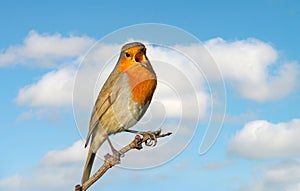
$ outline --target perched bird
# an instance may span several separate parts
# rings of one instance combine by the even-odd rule
[[[146,55],[146,49],[145,45],[139,42],[134,42],[123,45],[118,62],[103,86],[99,94],[94,106],[90,121],[89,131],[87,137],[85,147],[88,145],[90,138],[91,142],[82,178],[82,184],[89,179],[94,159],[97,151],[106,139],[111,144],[108,137],[109,135],[118,133],[124,131],[129,131],[128,129],[137,123],[145,113],[150,103],[157,84],[157,80],[156,75]],[[113,148],[112,146],[112,151],[117,151]]]

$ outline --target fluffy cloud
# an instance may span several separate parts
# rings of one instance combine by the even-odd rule
[[[219,66],[225,79],[229,81],[232,85],[236,87],[244,98],[250,99],[258,101],[263,101],[277,99],[287,95],[296,88],[298,76],[300,69],[298,63],[290,62],[280,65],[276,64],[278,61],[279,53],[269,44],[253,38],[244,40],[240,40],[229,42],[220,38],[216,38],[208,41],[204,44],[208,49]]]
[[[57,189],[60,190],[69,190],[73,188],[77,182],[79,183],[83,166],[86,149],[83,149],[83,141],[77,141],[70,147],[64,150],[50,151],[45,155],[38,165],[31,169],[26,172],[19,174],[0,180],[0,190],[13,191],[22,190],[26,191],[51,190]]]
[[[42,164],[40,165],[47,165],[52,166],[70,163],[82,162],[84,159],[86,149],[84,149],[83,145],[83,141],[76,141],[72,146],[68,148],[63,150],[59,150],[49,151],[42,159],[40,163]]]
[[[6,178],[0,179],[0,190],[11,191],[37,191],[44,190],[42,191],[61,190],[70,190],[74,188],[75,184],[81,183],[80,182],[87,149],[83,149],[83,141],[77,141],[71,147],[61,150],[56,150],[48,152],[37,165],[18,174]],[[163,177],[167,175],[169,176],[166,172],[164,175],[160,169],[159,173],[155,171],[138,171],[134,170],[130,171],[125,171],[123,169],[116,166],[108,171],[108,176],[101,177],[101,180],[94,184],[92,189],[99,190],[108,190],[112,189],[112,184],[115,185],[117,179],[119,184],[128,185],[130,187],[134,185],[139,187],[144,185],[145,183],[151,181],[155,184]],[[93,168],[94,172],[102,164],[102,160],[96,160]],[[151,160],[151,158],[135,158],[132,160],[143,162],[144,159]],[[122,160],[122,162],[135,152],[131,150]],[[136,182],[136,177],[140,177],[140,181]],[[138,156],[144,155],[142,153]]]
[[[289,94],[292,90],[296,88],[297,74],[299,74],[299,64],[292,62],[280,65],[276,64],[279,56],[278,53],[271,45],[256,39],[250,39],[228,42],[220,38],[215,38],[205,42],[204,45],[209,51],[220,68],[223,75],[224,79],[237,88],[244,98],[260,101],[276,99],[283,97]],[[204,77],[209,81],[214,80],[221,80],[222,77],[218,71],[217,65],[211,62],[212,59],[207,51],[203,46],[193,45],[182,46],[177,45],[169,49],[162,47],[148,47],[148,55],[152,62],[162,85],[166,88],[158,87],[161,95],[167,95],[167,99],[164,104],[175,106],[180,106],[172,100],[167,92],[166,84],[172,85],[178,89],[186,88],[188,83],[197,87],[196,92],[199,102],[199,108],[207,108],[208,99],[207,93],[202,90],[208,84],[205,84]],[[29,63],[37,63],[42,66],[48,63],[61,62],[70,57],[74,58],[69,63],[82,59],[81,55],[95,40],[88,37],[75,37],[77,36],[63,37],[59,34],[53,35],[41,35],[34,31],[31,31],[24,41],[23,45],[10,47],[0,55],[0,63],[3,65],[20,62]],[[75,75],[75,69],[71,67],[64,67],[50,72],[46,74],[37,82],[27,86],[20,90],[17,99],[17,103],[35,106],[53,106],[70,105],[72,98],[71,94],[73,90],[73,79]],[[106,77],[112,69],[116,62],[121,44],[99,44],[84,58],[84,62],[89,62],[89,66],[83,69],[85,72],[81,78],[85,78],[84,83],[80,86],[86,86],[87,83],[94,84],[92,92],[88,92],[93,98],[89,95],[88,99],[93,99],[97,93],[104,81],[104,76]],[[190,64],[189,58],[191,58],[197,63]],[[88,100],[82,94],[82,100]],[[173,112],[178,110],[178,108],[170,111],[177,115]],[[205,109],[200,111],[203,115]],[[49,60],[44,63],[43,60]],[[99,81],[99,74],[101,77]]]
[[[72,67],[65,67],[60,69],[52,71],[46,74],[37,82],[33,84],[29,85],[25,87],[20,90],[16,99],[16,102],[21,105],[40,106],[54,106],[56,107],[61,106],[70,105],[72,101],[72,93],[74,82],[75,69]]]
[[[53,150],[46,153],[37,165],[31,168],[12,176],[0,179],[0,190],[11,191],[24,190],[22,191],[57,190],[71,190],[76,184],[80,182],[83,168],[85,161],[88,149],[84,149],[84,142],[79,140],[69,147],[61,150]],[[108,179],[104,177],[104,178],[92,187],[97,188],[103,188],[103,182],[112,182],[124,180],[127,184],[131,181],[135,182],[133,177],[140,176],[141,172],[144,175],[141,181],[149,181],[148,177],[153,176],[153,172],[132,170],[125,175],[120,166],[129,169],[134,169],[138,168],[143,169],[151,167],[155,163],[158,165],[157,161],[164,163],[169,161],[170,159],[169,155],[177,152],[176,147],[181,146],[182,141],[178,141],[178,139],[170,140],[167,138],[159,139],[157,147],[145,147],[142,151],[132,150],[124,155],[126,156],[121,159],[121,164],[108,171],[109,174]],[[93,167],[93,173],[104,163],[101,159],[105,154],[112,152],[106,141],[97,153],[97,157]],[[134,135],[130,136],[123,132],[118,138],[113,137],[112,140],[114,145],[118,148],[133,141]],[[174,141],[169,143],[174,147],[166,146],[166,142]],[[160,176],[156,176],[154,183],[159,180]],[[109,184],[108,189],[112,187]]]
[[[59,34],[52,35],[46,34],[40,34],[35,31],[30,31],[28,35],[25,39],[22,45],[15,45],[10,47],[5,50],[0,51],[0,67],[9,66],[18,64],[31,65],[42,67],[49,67],[54,66],[63,61],[69,59],[75,58],[87,51],[95,41],[95,40],[89,37],[83,36],[82,37],[74,36],[63,37]]]
[[[259,176],[257,176],[253,177],[253,180],[249,183],[243,184],[240,188],[241,191],[270,191],[268,190],[277,191],[283,191],[281,190],[290,191],[296,191],[300,189],[300,160],[298,159],[290,159],[285,161],[284,161],[270,165],[268,168],[263,170],[263,172],[260,172]]]
[[[295,155],[299,155],[300,153],[299,137],[300,131],[300,119],[295,119],[289,122],[274,124],[264,120],[254,121],[246,124],[242,130],[238,131],[235,135],[231,140],[228,146],[228,152],[231,154],[240,156],[249,159],[265,159],[277,157],[283,157]]]

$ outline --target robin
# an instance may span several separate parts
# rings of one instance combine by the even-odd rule
[[[82,179],[82,184],[89,179],[94,159],[97,151],[106,139],[114,152],[118,152],[113,147],[109,139],[109,135],[125,131],[137,133],[139,131],[129,130],[129,128],[136,124],[141,119],[148,107],[150,103],[157,84],[157,80],[156,75],[146,55],[146,49],[145,45],[139,42],[134,42],[123,45],[118,62],[103,86],[99,94],[94,106],[90,121],[89,130],[85,146],[86,148],[91,138],[91,141],[85,166]]]

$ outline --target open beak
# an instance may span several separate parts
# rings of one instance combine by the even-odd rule
[[[142,63],[142,62],[147,60],[145,53],[146,55],[146,49],[147,48],[143,47],[140,49],[139,50],[135,55],[134,58],[136,62],[138,62]]]

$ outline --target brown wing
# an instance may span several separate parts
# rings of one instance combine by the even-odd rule
[[[88,144],[90,138],[100,121],[102,117],[115,101],[118,96],[119,91],[121,87],[119,83],[118,84],[119,79],[122,74],[120,73],[116,70],[114,70],[110,75],[109,77],[103,86],[99,94],[94,106],[93,111],[91,115],[89,130],[86,141],[85,148]]]

